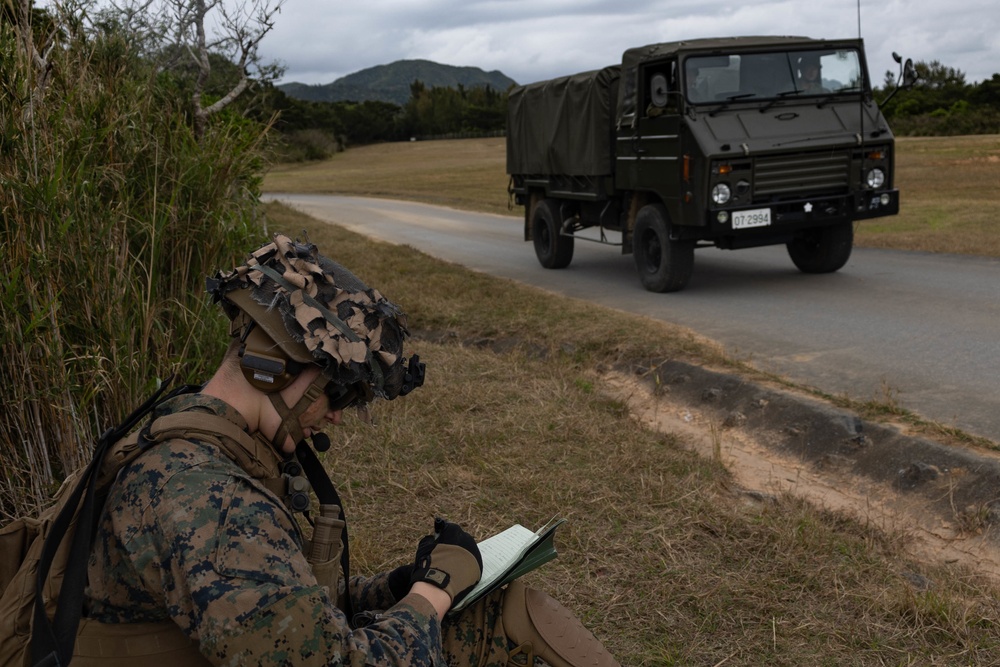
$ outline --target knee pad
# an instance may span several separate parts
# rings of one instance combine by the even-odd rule
[[[502,620],[505,633],[515,647],[509,653],[508,665],[534,667],[534,658],[540,658],[553,667],[620,667],[619,663],[610,655],[599,640],[567,609],[546,593],[524,586],[518,579],[508,585],[503,599]]]

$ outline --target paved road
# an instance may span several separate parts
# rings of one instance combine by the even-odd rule
[[[750,360],[758,367],[829,392],[864,399],[883,396],[886,386],[901,405],[929,418],[1000,442],[1000,260],[959,256],[856,249],[848,265],[836,274],[813,276],[798,273],[782,247],[729,251],[705,249],[696,252],[695,273],[685,291],[671,294],[646,293],[638,283],[631,255],[622,256],[617,248],[578,241],[572,264],[565,270],[542,270],[529,243],[524,243],[520,218],[466,212],[406,202],[334,196],[273,194],[306,213],[382,240],[407,244],[442,259],[574,297],[684,326],[721,343],[733,356]]]

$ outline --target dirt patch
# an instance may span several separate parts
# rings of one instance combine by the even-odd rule
[[[679,362],[672,362],[638,372],[610,371],[603,374],[602,386],[649,427],[684,436],[680,440],[705,456],[718,458],[731,470],[739,486],[751,497],[760,499],[789,492],[828,509],[845,512],[882,529],[906,535],[912,555],[932,562],[963,565],[1000,581],[1000,457],[943,445],[926,439],[907,436],[898,429],[861,420],[857,415],[779,388],[750,383],[740,377]]]

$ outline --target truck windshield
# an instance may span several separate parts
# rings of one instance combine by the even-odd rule
[[[816,96],[829,97],[833,95],[861,92],[864,81],[859,53],[854,49],[829,50],[825,49],[701,56],[692,56],[685,59],[684,72],[687,101],[694,104],[715,104],[736,100],[740,102]]]

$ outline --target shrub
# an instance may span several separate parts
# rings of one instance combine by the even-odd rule
[[[298,130],[283,135],[274,135],[272,147],[276,161],[288,163],[323,160],[332,156],[342,149],[340,142],[329,133],[318,129]]]
[[[0,26],[0,165],[0,332],[0,469],[0,521],[31,510],[45,501],[64,474],[86,461],[98,434],[121,419],[169,373],[196,379],[215,363],[225,342],[224,323],[204,296],[204,278],[214,268],[231,266],[255,243],[264,240],[254,217],[260,188],[262,127],[232,114],[220,114],[199,143],[193,136],[187,107],[169,78],[159,76],[133,53],[122,35],[77,36],[49,52],[50,76],[43,89],[34,85],[36,71],[9,23]]]

